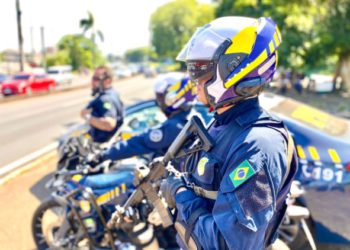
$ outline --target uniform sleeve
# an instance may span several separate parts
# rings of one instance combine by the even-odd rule
[[[196,220],[192,234],[202,245],[203,249],[222,249],[227,247],[230,249],[263,249],[265,231],[274,212],[275,198],[275,194],[273,182],[278,182],[281,177],[278,171],[283,163],[282,158],[266,158],[266,152],[262,152],[263,147],[260,142],[244,143],[233,149],[228,152],[229,157],[222,167],[226,170],[221,181],[217,197],[212,211],[203,214]],[[201,207],[205,206],[206,199],[197,196],[193,193],[186,192],[176,195],[177,207],[181,216],[186,224],[189,220],[189,216]],[[275,178],[269,174],[274,169],[269,166],[276,167]],[[223,238],[226,246],[219,245]]]
[[[105,160],[111,159],[112,160],[119,160],[129,158],[133,156],[146,154],[154,152],[160,152],[167,149],[171,144],[181,130],[172,124],[166,123],[160,127],[151,129],[144,133],[140,135],[133,137],[126,141],[117,142],[113,146],[103,153],[102,157]]]
[[[95,99],[92,100],[87,104],[86,109],[93,109],[94,105]]]
[[[117,108],[111,101],[106,98],[105,98],[98,100],[97,105],[99,106],[100,114],[101,117],[110,117],[116,119],[117,115]]]

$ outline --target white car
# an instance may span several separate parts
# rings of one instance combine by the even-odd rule
[[[309,78],[308,89],[311,91],[319,93],[328,93],[333,91],[333,76],[328,75],[316,74],[311,74]],[[337,84],[340,80],[341,79],[337,79]]]
[[[48,68],[48,72],[47,72],[50,77],[51,78],[55,80],[58,85],[65,84],[71,84],[73,80],[72,69],[73,68],[69,65],[63,65],[61,66],[53,66]]]
[[[116,69],[114,73],[115,73],[115,75],[118,79],[130,77],[132,76],[132,71],[127,67],[120,67]]]

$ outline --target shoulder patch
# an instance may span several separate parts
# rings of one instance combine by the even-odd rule
[[[149,135],[150,136],[150,140],[153,142],[159,142],[161,141],[163,137],[163,133],[162,130],[158,129],[155,129],[151,131]]]
[[[251,165],[248,160],[245,160],[236,168],[229,174],[229,177],[234,187],[236,188],[243,184],[246,181],[255,174],[255,171]]]
[[[104,108],[108,110],[112,107],[111,103],[109,102],[104,102],[103,105]]]

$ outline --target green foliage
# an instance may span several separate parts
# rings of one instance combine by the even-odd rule
[[[150,24],[152,45],[154,46],[156,52],[160,58],[175,58],[176,56],[184,45],[189,39],[197,27],[204,25],[214,19],[214,8],[212,5],[204,4],[199,4],[194,0],[176,0],[158,8],[156,12],[152,15]]]
[[[271,16],[277,23],[282,33],[283,43],[279,49],[280,55],[280,65],[289,68],[310,72],[315,71],[323,71],[328,72],[335,69],[336,64],[340,65],[342,61],[350,58],[350,45],[349,41],[350,27],[350,0],[292,0],[288,1],[278,0],[221,0],[216,11],[216,16],[239,15],[256,17],[263,16]]]
[[[83,66],[84,67],[93,68],[93,64],[92,60],[93,56],[93,50],[96,54],[96,64],[99,65],[105,63],[105,59],[100,52],[95,44],[89,39],[81,35],[67,35],[62,37],[58,44],[58,50],[62,53],[61,58],[63,61],[65,52],[68,56],[69,60],[69,64],[72,65],[73,69],[76,70]]]
[[[93,14],[90,12],[88,12],[88,18],[86,19],[81,19],[79,25],[80,23],[80,28],[82,28],[84,36],[89,34],[89,37],[93,44],[92,48],[91,63],[92,67],[96,67],[94,66],[99,65],[99,59],[98,57],[100,56],[96,50],[96,38],[97,36],[102,43],[104,41],[104,37],[103,33],[95,28],[95,20]]]
[[[289,1],[277,0],[239,0],[235,1],[231,0],[223,0],[216,10],[216,15],[221,16],[234,15],[255,17],[268,16],[272,17],[279,27],[281,31],[283,42],[279,48],[280,58],[280,65],[290,68],[298,69],[305,67],[305,59],[309,44],[308,41],[312,40],[312,33],[315,22],[315,16],[319,10],[319,4],[312,0],[293,0]]]
[[[68,53],[67,50],[60,50],[62,51],[58,51],[55,55],[47,57],[46,64],[48,67],[58,65],[70,65],[71,63],[71,61]]]
[[[155,52],[148,47],[141,47],[143,48],[138,48],[127,50],[125,53],[125,57],[128,62],[142,62],[148,60],[155,61],[157,58],[157,56]]]

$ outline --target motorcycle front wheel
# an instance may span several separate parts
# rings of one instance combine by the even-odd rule
[[[32,234],[33,238],[38,250],[49,249],[89,249],[89,245],[87,239],[78,239],[78,229],[79,227],[75,221],[71,218],[67,218],[66,213],[66,207],[61,205],[57,201],[53,199],[49,199],[41,204],[36,210],[33,216],[32,223]]]

